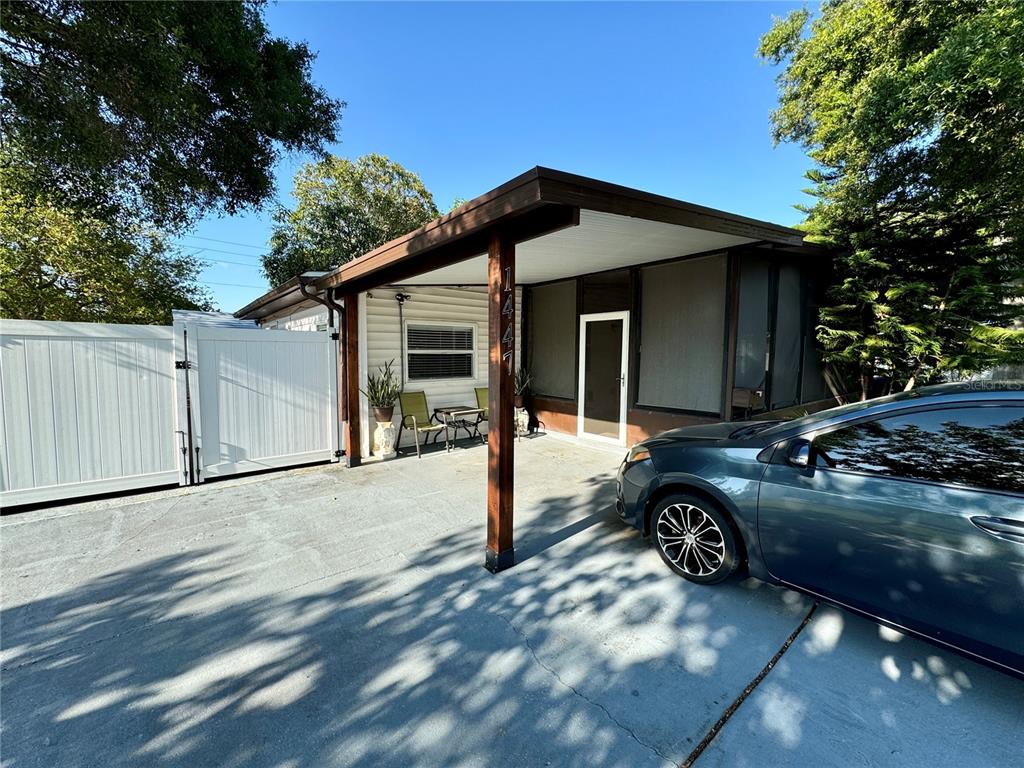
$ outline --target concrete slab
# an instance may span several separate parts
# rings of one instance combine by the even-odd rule
[[[610,506],[617,454],[548,437],[517,443],[517,549],[521,564],[495,577],[483,570],[485,450],[475,448],[347,470],[336,466],[290,471],[135,497],[37,511],[0,519],[2,766],[277,766],[678,765],[805,617],[810,603],[794,593],[743,580],[703,589],[672,576],[649,547],[616,520]],[[831,676],[776,668],[734,718],[759,712],[755,697],[781,684],[811,712],[835,695],[829,685],[862,686],[866,697],[880,661],[848,628],[835,648],[808,661],[832,664]],[[794,754],[767,725],[761,733],[730,723],[697,764],[754,755],[762,743],[784,757]],[[1024,685],[986,676],[967,664],[971,688],[944,705],[973,719],[985,714],[971,697],[1021,695]],[[936,700],[935,686],[905,686],[891,706],[901,707]],[[853,718],[831,727],[850,741],[873,731]],[[926,733],[910,729],[901,747],[909,751]],[[961,754],[960,741],[949,739],[946,749]],[[803,735],[796,745],[817,756]]]
[[[700,768],[778,765],[847,766],[926,766],[930,768],[1001,768],[1024,765],[1024,682],[843,611],[827,607],[819,610],[783,659],[739,709],[696,763]]]

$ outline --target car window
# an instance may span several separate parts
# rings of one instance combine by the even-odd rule
[[[827,467],[899,477],[961,484],[986,489],[1024,493],[1024,407],[1015,406],[970,407],[933,409],[862,422],[821,435],[813,441],[816,466]]]

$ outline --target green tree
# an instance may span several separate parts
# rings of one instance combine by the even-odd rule
[[[5,193],[0,199],[0,315],[12,318],[47,320],[170,324],[172,309],[210,309],[209,296],[198,282],[202,264],[195,259],[169,249],[161,237],[130,232],[102,217],[92,217],[82,210],[57,207],[18,190],[17,179],[8,171],[0,171],[0,181]]]
[[[263,2],[88,2],[84,0],[0,0],[0,123],[3,129],[0,162],[21,164],[32,196],[45,193],[50,204],[77,208],[108,220],[119,213],[124,219],[172,229],[188,223],[205,210],[218,209],[229,213],[265,202],[273,192],[272,169],[280,150],[321,152],[325,142],[333,141],[341,105],[310,82],[312,54],[306,46],[270,36],[263,20]]]
[[[379,154],[370,154],[354,160],[333,156],[305,166],[296,174],[293,195],[298,205],[292,210],[281,208],[275,213],[275,223],[271,238],[271,252],[262,258],[264,273],[272,284],[278,284],[306,271],[327,270],[338,266],[437,217],[439,213],[432,196],[417,175]]]
[[[836,247],[835,278],[817,332],[831,367],[846,372],[866,398],[873,378],[882,375],[891,391],[1024,359],[1024,332],[1008,330],[1019,313],[1024,273],[1021,239],[1024,234],[1024,4],[1013,0],[836,0],[825,3],[814,21],[806,9],[777,20],[761,41],[759,55],[783,68],[778,77],[779,105],[772,118],[774,140],[800,142],[816,164],[808,174],[816,202],[805,210],[809,239]]]

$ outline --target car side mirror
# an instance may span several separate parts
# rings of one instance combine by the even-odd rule
[[[801,469],[806,468],[810,465],[811,445],[809,441],[803,440],[798,440],[790,446],[787,461],[790,465]]]

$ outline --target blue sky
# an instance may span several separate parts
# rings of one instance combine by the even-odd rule
[[[281,3],[267,7],[266,19],[273,34],[307,42],[318,55],[312,75],[331,95],[347,102],[335,153],[351,157],[378,151],[419,174],[443,211],[456,197],[471,198],[536,165],[544,165],[783,224],[796,224],[809,161],[799,147],[771,145],[768,114],[775,105],[775,70],[754,57],[759,38],[777,16],[799,3],[413,3]],[[221,310],[235,311],[268,288],[258,267],[270,230],[270,205],[262,211],[231,217],[208,216],[177,242],[211,261],[203,276]],[[289,205],[293,173],[309,158],[289,155],[277,167],[278,201]]]

